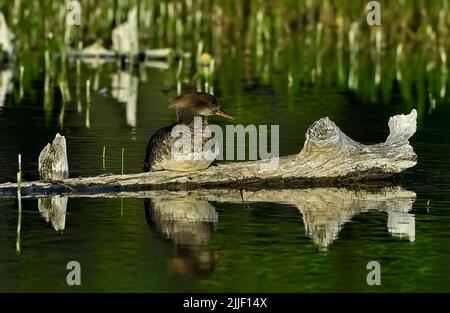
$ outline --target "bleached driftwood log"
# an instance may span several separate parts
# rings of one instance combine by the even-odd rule
[[[415,165],[417,157],[409,143],[409,138],[415,133],[417,112],[413,110],[409,115],[398,115],[390,118],[389,123],[390,134],[384,143],[372,145],[365,145],[354,141],[347,136],[328,118],[323,118],[316,122],[307,130],[306,139],[303,150],[297,155],[293,155],[280,158],[278,167],[270,168],[267,160],[232,163],[211,167],[205,170],[192,172],[175,172],[165,171],[135,174],[63,179],[59,181],[22,182],[22,194],[44,194],[90,192],[103,192],[125,190],[140,190],[161,189],[178,190],[208,188],[253,188],[271,187],[280,188],[285,187],[306,188],[312,186],[331,186],[352,184],[356,181],[361,182],[385,179],[401,172]],[[14,194],[17,187],[15,183],[0,184],[0,194]]]

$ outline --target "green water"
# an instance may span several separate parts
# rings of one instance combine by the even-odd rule
[[[184,91],[211,88],[226,111],[237,117],[235,124],[278,125],[280,155],[298,153],[303,146],[305,130],[317,119],[328,115],[349,137],[368,145],[386,140],[389,116],[418,110],[417,132],[410,141],[418,157],[418,164],[400,175],[391,189],[351,190],[336,188],[242,192],[243,203],[239,190],[217,191],[217,197],[196,193],[156,193],[84,197],[24,198],[20,239],[17,235],[18,201],[14,198],[0,198],[0,292],[36,291],[253,292],[338,292],[409,292],[450,291],[448,264],[450,256],[450,186],[449,27],[448,1],[382,1],[382,26],[367,26],[365,1],[178,1],[140,1],[139,33],[140,49],[173,47],[177,51],[190,52],[181,60],[171,57],[167,63],[140,64],[139,68],[121,68],[117,61],[90,65],[70,59],[66,53],[83,42],[85,47],[100,38],[109,49],[112,27],[125,21],[134,1],[81,1],[83,27],[67,27],[60,1],[23,1],[18,6],[16,1],[2,1],[0,8],[17,39],[18,59],[11,65],[0,64],[0,183],[16,181],[17,155],[22,154],[23,180],[37,180],[37,162],[40,151],[58,132],[67,138],[70,177],[121,173],[123,148],[125,173],[141,172],[147,139],[158,129],[176,121],[175,111],[168,109],[168,100],[177,95],[177,87]],[[208,82],[196,61],[200,48],[214,59],[214,71]],[[366,281],[368,262],[377,260],[381,267],[381,286],[369,286]],[[81,267],[81,286],[69,286],[66,281],[69,261],[78,261]],[[92,102],[87,106],[85,81],[90,80]],[[208,121],[225,127],[225,121],[213,117]]]
[[[418,130],[411,142],[419,157],[418,165],[401,176],[399,183],[404,190],[416,196],[406,207],[397,223],[406,223],[403,234],[396,234],[389,226],[390,213],[380,210],[366,210],[366,203],[354,205],[348,213],[344,205],[333,218],[313,229],[314,221],[304,219],[310,208],[319,208],[317,219],[335,209],[333,203],[334,196],[308,203],[300,196],[299,205],[268,202],[250,202],[244,205],[236,200],[200,201],[195,205],[218,215],[216,220],[189,224],[182,220],[169,224],[147,217],[144,198],[69,198],[66,212],[39,212],[37,199],[24,199],[19,255],[16,248],[17,199],[0,199],[0,291],[324,291],[449,291],[448,259],[450,255],[450,193],[449,189],[450,113],[447,106],[442,105],[430,113],[420,116]],[[46,112],[43,107],[44,83],[42,79],[35,79],[20,102],[8,95],[5,106],[0,109],[0,182],[13,181],[17,170],[17,154],[22,153],[24,177],[29,180],[36,177],[37,158],[40,150],[59,131],[67,138],[70,173],[71,177],[121,172],[121,148],[125,147],[125,173],[140,172],[146,141],[155,130],[174,121],[175,113],[167,109],[167,99],[173,92],[166,93],[168,71],[148,68],[134,73],[132,77],[138,81],[136,110],[133,115],[133,104],[126,105],[117,101],[112,95],[112,76],[118,73],[116,64],[107,64],[102,67],[92,98],[90,128],[86,127],[86,110],[83,100],[81,113],[77,110],[75,65],[69,66],[68,80],[73,99],[66,103],[63,126],[60,120],[61,98],[56,95],[53,109]],[[387,134],[387,120],[390,115],[409,112],[411,108],[397,97],[388,105],[362,102],[353,93],[335,88],[303,88],[294,94],[274,92],[274,85],[280,82],[266,83],[239,79],[239,59],[228,59],[218,70],[215,82],[215,91],[226,110],[238,117],[236,124],[280,124],[280,154],[296,153],[302,148],[306,128],[319,117],[328,116],[350,136],[365,143],[383,141]],[[69,287],[66,283],[66,265],[71,259],[81,263],[82,286]],[[366,263],[376,259],[381,265],[381,286],[366,285]],[[82,66],[81,82],[90,77],[94,82],[96,70]],[[178,198],[174,196],[168,207],[189,210],[189,204],[177,205]],[[340,190],[341,198],[351,197],[351,191]],[[106,149],[105,170],[102,163],[103,145]],[[80,98],[84,96],[84,86],[80,86]],[[329,191],[319,190],[315,194],[324,195]],[[237,74],[231,82],[229,71]]]

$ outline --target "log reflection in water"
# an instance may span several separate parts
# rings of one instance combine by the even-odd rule
[[[126,119],[127,125],[132,127],[136,127],[137,121],[137,102],[138,86],[139,80],[136,76],[127,71],[119,71],[111,75],[111,89],[112,95],[117,101],[126,105]]]
[[[387,225],[389,233],[394,236],[407,237],[411,241],[415,241],[415,230],[414,215],[409,213],[415,200],[415,193],[406,191],[400,188],[396,189],[390,189],[385,192],[376,193],[364,191],[351,191],[343,189],[331,188],[319,188],[312,192],[306,191],[293,202],[302,214],[306,232],[321,249],[326,249],[337,237],[344,224],[348,222],[355,216],[359,214],[371,211],[378,211],[388,213],[388,220]]]
[[[415,239],[415,218],[413,214],[409,213],[416,198],[416,193],[399,187],[385,187],[372,190],[351,190],[344,188],[277,189],[270,189],[253,191],[245,190],[241,194],[239,190],[224,189],[181,191],[156,190],[141,192],[127,192],[96,194],[76,194],[69,197],[110,197],[145,198],[145,209],[146,217],[151,229],[174,243],[176,247],[176,254],[173,259],[173,264],[175,271],[197,275],[205,275],[212,272],[221,254],[219,251],[208,251],[207,244],[218,223],[218,213],[211,203],[220,202],[230,203],[253,202],[270,202],[290,205],[296,207],[302,215],[306,233],[320,249],[326,250],[338,237],[339,233],[346,223],[350,222],[354,216],[366,212],[375,211],[387,213],[387,229],[392,236],[409,239],[412,243]],[[66,197],[56,197],[46,206],[46,219],[51,220],[55,229],[60,230],[64,229]],[[39,199],[40,212],[44,212],[42,199]]]
[[[372,190],[351,190],[344,188],[285,189],[279,190],[274,189],[253,191],[243,191],[242,195],[239,190],[216,189],[212,190],[176,191],[149,191],[138,193],[119,193],[114,196],[131,196],[138,197],[147,196],[162,199],[173,199],[190,197],[201,200],[213,202],[242,202],[242,198],[246,202],[274,202],[297,207],[302,216],[305,226],[305,231],[321,249],[327,249],[332,242],[337,239],[340,229],[356,215],[371,211],[384,212],[388,214],[387,227],[389,232],[392,236],[409,239],[412,243],[415,239],[415,218],[413,214],[409,213],[416,198],[416,193],[396,186]],[[180,207],[180,211],[184,210]]]

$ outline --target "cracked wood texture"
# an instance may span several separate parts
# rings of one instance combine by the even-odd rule
[[[188,190],[204,188],[306,188],[316,186],[327,187],[358,184],[370,185],[393,176],[417,164],[417,157],[408,139],[416,132],[416,109],[407,115],[397,115],[390,118],[388,124],[390,133],[386,141],[380,144],[366,145],[356,142],[343,133],[329,118],[323,118],[313,123],[306,133],[306,139],[302,151],[296,155],[281,157],[277,166],[271,167],[268,160],[229,163],[222,164],[201,171],[189,172],[176,172],[166,171],[121,175],[109,175],[29,182],[22,182],[22,194],[27,195],[70,193],[133,191],[162,189],[173,190]],[[13,196],[17,190],[17,184],[13,183],[0,184],[0,196]]]
[[[47,144],[45,148],[41,152],[39,156],[38,163],[38,167],[39,175],[41,180],[55,180],[68,178],[69,176],[68,160],[67,156],[66,141],[64,136],[62,136],[58,133],[52,143],[53,144]]]

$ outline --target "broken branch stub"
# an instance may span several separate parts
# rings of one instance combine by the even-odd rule
[[[58,133],[52,143],[53,144],[47,144],[45,148],[41,152],[39,156],[38,164],[38,168],[39,174],[41,180],[59,180],[68,178],[69,176],[68,160],[67,156],[66,141],[64,136],[62,136]]]
[[[296,158],[298,165],[298,170],[310,177],[342,177],[349,176],[364,177],[387,176],[401,172],[417,164],[417,156],[409,143],[409,139],[416,131],[416,123],[417,113],[415,109],[408,115],[397,115],[390,118],[389,123],[390,134],[384,143],[369,145],[365,145],[352,140],[337,127],[335,123],[327,118],[323,118],[313,124],[307,131],[305,144],[303,149]]]

